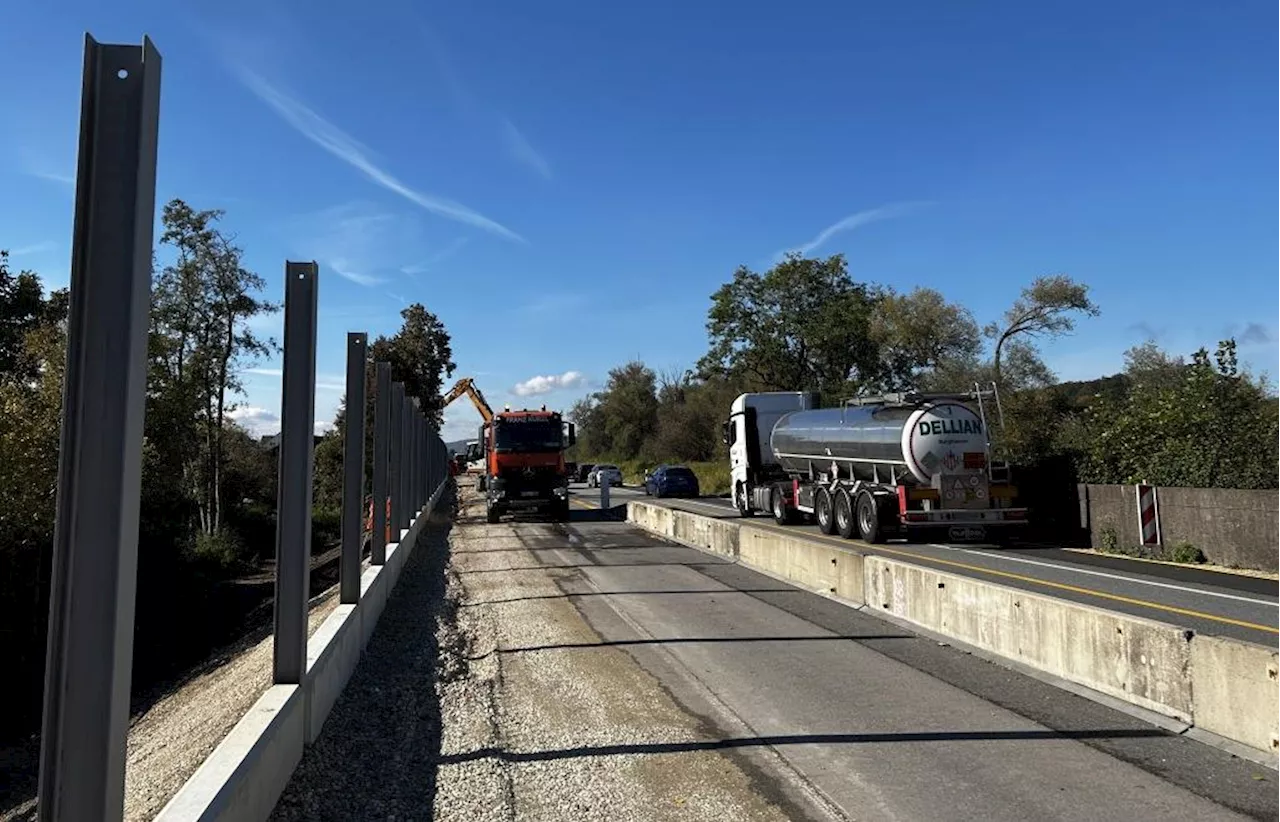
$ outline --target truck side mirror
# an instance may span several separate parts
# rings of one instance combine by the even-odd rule
[[[724,445],[732,445],[732,436],[733,432],[732,425],[732,420],[722,423],[722,441]]]
[[[576,425],[573,423],[566,423],[567,446],[571,447],[576,444]]]

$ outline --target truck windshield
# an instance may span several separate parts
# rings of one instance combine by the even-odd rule
[[[494,434],[496,450],[500,452],[536,452],[559,451],[563,446],[563,436],[562,427],[559,421],[543,420],[530,420],[518,422],[506,421],[496,423]]]

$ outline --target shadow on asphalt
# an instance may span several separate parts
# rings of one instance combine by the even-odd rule
[[[439,763],[449,765],[491,758],[510,763],[542,762],[584,757],[662,754],[795,745],[877,744],[901,742],[990,741],[1069,740],[1160,737],[1172,735],[1160,729],[1115,729],[1070,731],[1036,730],[1020,731],[966,731],[779,735],[699,741],[663,743],[644,743],[578,747],[544,751],[514,752],[493,748],[483,748],[471,752],[443,757]]]

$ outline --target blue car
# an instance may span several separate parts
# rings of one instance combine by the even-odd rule
[[[664,465],[655,469],[646,476],[644,482],[645,494],[657,497],[700,497],[700,491],[697,477],[689,468],[682,466],[668,466]]]

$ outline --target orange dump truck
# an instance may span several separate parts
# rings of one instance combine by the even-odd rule
[[[506,410],[496,414],[479,429],[485,468],[483,485],[486,495],[487,522],[497,523],[502,515],[519,511],[552,514],[558,521],[567,521],[569,517],[568,475],[565,469],[564,451],[576,442],[575,425],[564,422],[560,412],[548,411],[545,406],[538,410]]]

